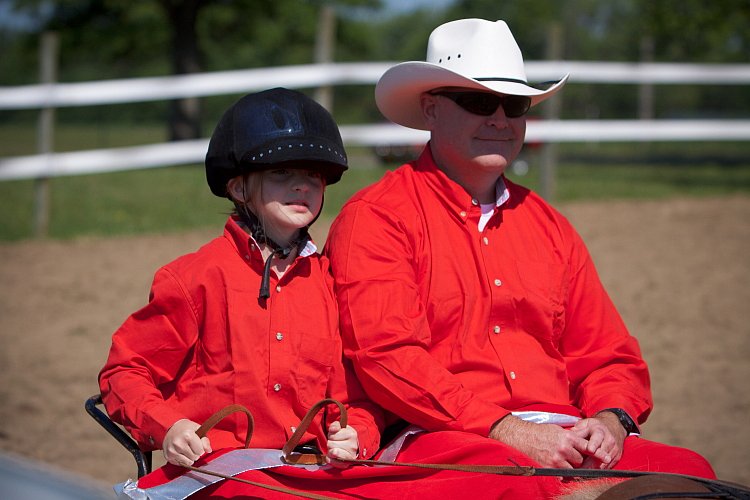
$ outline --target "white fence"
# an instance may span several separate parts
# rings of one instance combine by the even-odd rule
[[[250,92],[277,86],[292,88],[312,88],[331,85],[374,84],[391,63],[342,63],[306,65],[162,77],[101,81],[95,82],[43,84],[0,88],[0,110],[53,108],[135,102]],[[528,124],[527,142],[671,141],[738,141],[750,140],[750,119],[735,120],[587,120],[533,121]],[[203,162],[207,144],[207,139],[141,146],[0,158],[0,180],[49,177]],[[581,62],[569,61],[530,62],[526,64],[529,81],[550,81],[570,72],[570,83],[687,84],[742,85],[750,84],[750,65],[721,65]],[[342,136],[347,145],[413,144],[426,141],[426,133],[389,124],[342,126]]]

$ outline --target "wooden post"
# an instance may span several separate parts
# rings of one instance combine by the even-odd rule
[[[34,237],[41,238],[48,236],[50,213],[50,184],[48,176],[35,179],[34,192]],[[53,84],[57,79],[57,64],[59,48],[59,35],[55,32],[46,32],[42,34],[40,49],[40,79],[43,84]],[[40,110],[37,133],[37,149],[39,154],[47,154],[52,152],[54,148],[54,125],[55,109],[51,107],[46,107]]]
[[[649,120],[654,118],[654,85],[651,83],[641,83],[638,88],[638,101],[639,119],[644,120]],[[641,38],[640,49],[640,56],[641,62],[646,63],[654,62],[654,38],[650,35],[646,35]]]
[[[314,58],[316,63],[322,64],[332,62],[335,36],[335,10],[330,4],[326,3],[321,5],[319,16]],[[329,84],[318,88],[315,94],[315,99],[330,112],[332,112],[333,102],[333,89]]]
[[[556,172],[558,160],[558,145],[554,142],[547,142],[543,147],[542,152],[542,156],[540,180],[540,193],[543,198],[549,201],[553,200],[556,195]],[[558,22],[553,22],[549,28],[547,42],[546,58],[550,60],[559,60],[562,58],[563,46],[563,34],[562,25]],[[559,120],[561,108],[561,95],[558,93],[543,104],[544,108],[543,117],[545,121]]]

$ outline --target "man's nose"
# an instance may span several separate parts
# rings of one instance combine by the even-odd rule
[[[509,120],[505,113],[504,109],[501,104],[494,113],[487,118],[487,124],[499,128],[505,128],[509,126]]]

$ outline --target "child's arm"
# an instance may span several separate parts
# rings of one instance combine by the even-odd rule
[[[163,268],[155,275],[148,304],[130,316],[114,334],[108,358],[99,375],[99,383],[103,401],[112,420],[125,426],[143,450],[164,449],[163,442],[167,432],[177,421],[192,416],[183,408],[179,408],[165,400],[163,389],[173,393],[180,382],[180,371],[197,340],[199,333],[195,311],[184,292],[184,286],[176,280],[174,274]]]

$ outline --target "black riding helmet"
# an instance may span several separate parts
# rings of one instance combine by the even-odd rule
[[[233,104],[222,116],[211,137],[205,161],[207,181],[213,194],[227,198],[227,184],[230,179],[247,172],[265,170],[286,163],[295,168],[308,168],[322,173],[328,186],[337,182],[348,167],[347,159],[338,127],[329,112],[314,100],[299,92],[283,88],[277,88],[246,95]]]

